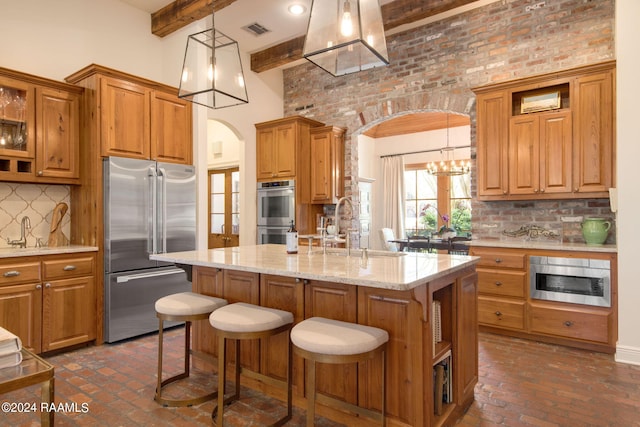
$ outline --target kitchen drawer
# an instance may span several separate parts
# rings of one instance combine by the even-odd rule
[[[475,256],[480,256],[481,258],[477,265],[479,267],[502,268],[521,269],[525,269],[526,263],[526,254],[524,253],[506,251],[502,251],[494,249],[474,248],[472,247],[469,254]]]
[[[532,303],[530,306],[530,328],[531,332],[592,341],[607,343],[609,339],[609,321],[610,313],[606,311],[602,311],[585,309],[569,309],[565,306],[557,307]]]
[[[478,299],[478,317],[479,323],[490,326],[501,327],[512,329],[524,329],[525,311],[525,301],[514,301],[490,297],[490,298],[480,296]]]
[[[489,294],[501,296],[516,297],[524,298],[526,294],[527,284],[527,276],[526,272],[520,272],[497,270],[484,270],[478,269],[479,293],[484,294]]]
[[[43,261],[43,280],[54,280],[93,275],[93,268],[94,260],[93,256],[86,256],[84,257],[77,257]]]
[[[40,281],[40,262],[24,262],[26,263],[21,263],[0,265],[0,285],[10,285],[14,284],[38,282]]]

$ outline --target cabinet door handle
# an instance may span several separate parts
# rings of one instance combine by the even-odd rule
[[[43,176],[43,171],[41,170],[37,172],[38,177],[39,176]]]
[[[63,271],[74,271],[76,268],[76,266],[74,265],[68,265],[63,268]]]
[[[496,258],[495,260],[495,264],[496,263],[498,264],[502,262],[502,259],[500,258]]]
[[[498,281],[496,281],[495,284],[497,286],[502,286],[502,282]]]
[[[49,282],[45,283],[45,288],[51,288],[51,283],[47,283]]]
[[[16,277],[20,275],[20,272],[15,270],[11,270],[13,271],[8,271],[3,274],[4,277]]]
[[[495,314],[496,316],[500,316],[503,314],[499,311],[496,311]]]
[[[565,321],[564,324],[565,326],[570,327],[574,324],[573,323],[572,321]]]
[[[36,285],[35,289],[39,290],[42,289],[42,285],[41,284],[37,284],[39,285]]]
[[[542,193],[544,193],[545,189],[543,188],[541,188],[540,191]]]

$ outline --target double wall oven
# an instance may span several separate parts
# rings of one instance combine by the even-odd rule
[[[285,181],[262,182],[258,183],[257,194],[257,244],[264,244],[271,243],[280,244],[284,244],[286,239],[286,232],[290,225],[291,221],[295,221],[295,180],[283,180]]]

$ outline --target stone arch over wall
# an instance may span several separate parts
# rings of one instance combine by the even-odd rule
[[[345,191],[347,196],[358,197],[358,153],[357,146],[358,136],[383,122],[409,114],[435,112],[446,112],[469,116],[471,126],[471,151],[472,163],[475,158],[475,96],[471,93],[466,91],[462,93],[436,94],[422,93],[412,96],[385,100],[375,105],[365,107],[356,113],[345,126],[348,128],[345,137],[345,176],[350,182],[345,183]]]

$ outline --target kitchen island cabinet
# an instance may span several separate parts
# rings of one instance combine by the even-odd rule
[[[473,401],[473,390],[478,378],[477,317],[477,276],[475,270],[476,257],[433,254],[370,252],[368,260],[361,258],[356,251],[349,257],[344,250],[333,250],[326,254],[318,249],[311,253],[287,255],[282,245],[258,245],[153,255],[152,259],[192,266],[194,291],[228,299],[231,303],[241,300],[293,312],[295,322],[314,316],[321,316],[383,328],[390,334],[386,379],[387,389],[385,404],[388,426],[428,426],[452,424]],[[372,360],[365,363],[342,366],[321,366],[318,376],[318,385],[322,398],[353,402],[375,410],[381,408],[379,360]],[[281,379],[284,375],[284,366],[278,351],[285,343],[282,337],[275,337],[273,342],[260,341],[243,351],[241,362],[249,385],[279,397],[277,389],[251,379],[258,375]],[[434,399],[434,367],[442,361],[449,363],[451,391],[440,406]],[[368,425],[368,420],[318,404],[318,414],[348,425]],[[300,357],[294,359],[294,404],[304,408],[304,363]],[[194,348],[215,355],[213,331],[203,325],[194,336]],[[229,286],[233,282],[246,283],[239,286]],[[436,406],[442,407],[436,415]]]

